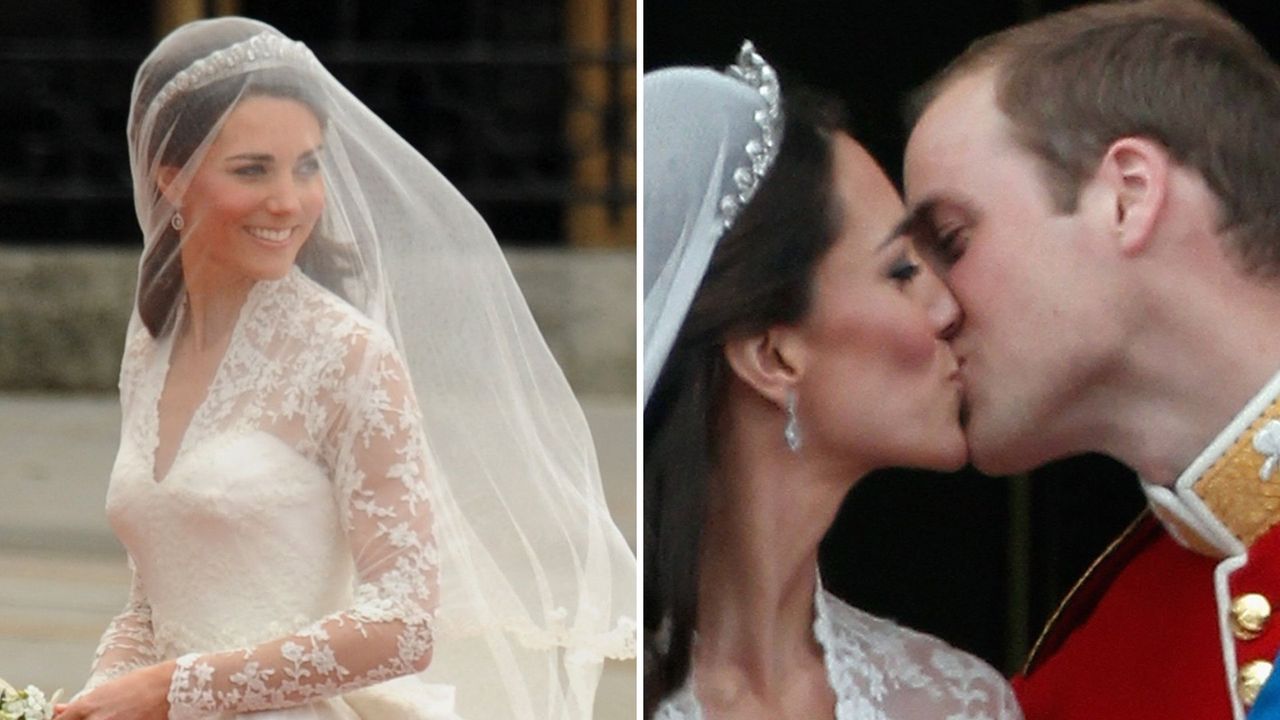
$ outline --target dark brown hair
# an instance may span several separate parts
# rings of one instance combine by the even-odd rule
[[[1221,205],[1217,224],[1250,273],[1280,277],[1280,143],[1276,143],[1276,128],[1280,127],[1280,70],[1252,36],[1219,9],[1201,0],[1143,0],[1087,5],[1052,15],[979,39],[915,95],[911,110],[913,122],[955,78],[987,70],[994,71],[997,107],[1011,120],[1018,141],[1041,160],[1047,185],[1058,211],[1074,213],[1081,185],[1091,176],[1112,141],[1128,136],[1144,136],[1162,143],[1176,161],[1199,172]]]
[[[716,246],[708,268],[647,403],[644,416],[644,595],[646,632],[645,713],[650,717],[660,701],[683,685],[690,670],[692,637],[696,619],[700,537],[704,522],[708,478],[718,461],[713,429],[725,391],[727,374],[722,345],[727,338],[801,320],[809,308],[812,282],[818,263],[834,242],[837,225],[832,172],[832,134],[844,125],[840,110],[832,101],[804,91],[787,94],[783,138],[776,159],[757,191]]]

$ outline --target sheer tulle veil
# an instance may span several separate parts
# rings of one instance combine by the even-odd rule
[[[644,221],[644,398],[647,405],[718,242],[770,168],[781,141],[782,118],[780,85],[776,74],[750,42],[745,40],[735,63],[722,73],[707,68],[677,67],[648,72],[643,79],[645,95],[643,124],[648,142],[644,155],[645,184]]]
[[[308,49],[264,24],[239,17],[187,24],[164,39],[142,65],[135,80],[128,130],[137,215],[145,237],[131,333],[164,334],[172,325],[183,297],[180,245],[198,217],[181,217],[184,194],[227,116],[242,99],[264,94],[299,99],[323,120],[323,146],[318,155],[326,208],[296,262],[305,275],[387,331],[405,360],[421,411],[440,569],[434,658],[425,678],[458,687],[458,713],[464,717],[587,718],[603,659],[635,656],[635,559],[606,509],[592,438],[579,405],[540,334],[494,238],[482,218],[438,171],[327,72]]]

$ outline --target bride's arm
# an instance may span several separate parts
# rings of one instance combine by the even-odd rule
[[[122,611],[113,618],[104,631],[95,655],[90,676],[84,688],[79,694],[83,695],[104,683],[134,670],[155,664],[160,660],[155,647],[151,616],[151,609],[136,567],[130,558],[129,565],[132,577],[129,597]]]
[[[428,498],[421,420],[403,364],[388,341],[386,348],[372,353],[355,352],[369,359],[355,376],[372,378],[364,384],[350,377],[343,379],[345,401],[324,452],[343,511],[343,522],[355,562],[358,578],[352,607],[322,619],[292,635],[234,651],[181,657],[169,685],[170,718],[203,717],[211,711],[251,711],[293,706],[426,669],[432,655],[432,621],[436,603],[437,557]]]

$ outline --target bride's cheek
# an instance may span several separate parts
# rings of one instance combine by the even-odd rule
[[[313,227],[318,222],[324,211],[327,205],[325,189],[323,182],[317,179],[314,188],[311,188],[308,194],[306,204],[308,221]]]

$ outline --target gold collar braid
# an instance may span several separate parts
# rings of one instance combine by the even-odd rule
[[[1280,444],[1274,441],[1280,438],[1280,398],[1276,398],[1266,407],[1228,448],[1190,487],[1231,534],[1247,547],[1280,521]]]

